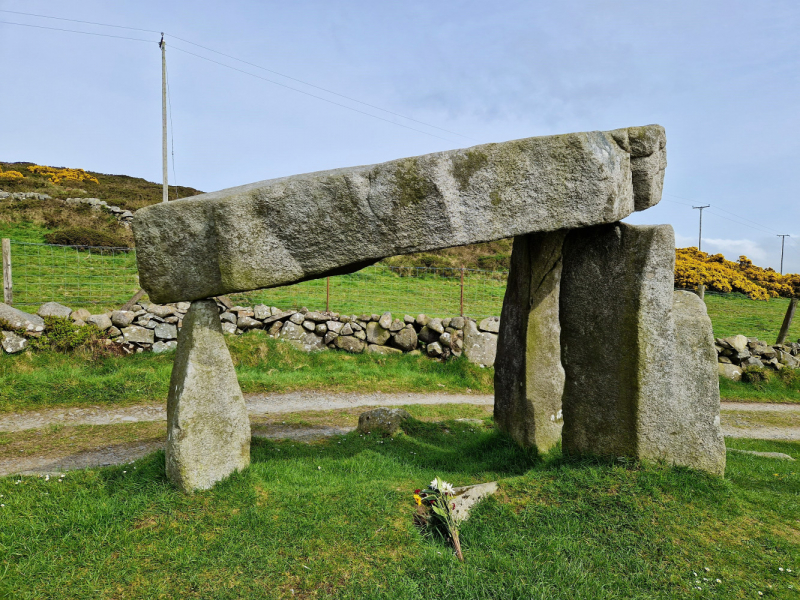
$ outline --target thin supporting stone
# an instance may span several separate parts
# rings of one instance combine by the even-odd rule
[[[510,272],[503,305],[495,367],[495,397],[494,418],[499,428],[507,432],[523,447],[536,447],[541,453],[550,450],[560,439],[562,426],[562,397],[564,389],[564,370],[561,364],[561,329],[559,319],[559,296],[562,266],[562,248],[566,231],[560,231],[519,236],[514,239]]]
[[[166,469],[169,479],[185,492],[207,489],[234,472],[246,468],[250,462],[250,424],[244,399],[239,386],[231,357],[224,339],[216,303],[212,300],[194,301],[185,317],[178,338],[178,344],[170,384],[167,409],[168,435],[166,450]]]

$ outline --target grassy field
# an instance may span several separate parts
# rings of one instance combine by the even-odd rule
[[[434,423],[412,420],[395,440],[351,434],[315,444],[253,440],[252,467],[208,491],[185,497],[173,489],[165,478],[161,451],[131,465],[69,473],[63,478],[0,478],[0,549],[4,565],[0,572],[0,598],[392,598],[441,597],[465,599],[757,598],[797,598],[800,563],[800,477],[795,463],[730,453],[726,480],[656,465],[565,460],[557,451],[543,458],[521,450],[491,429],[488,418],[484,427],[453,421]],[[459,563],[443,540],[423,537],[413,524],[411,492],[437,475],[458,485],[497,479],[500,493],[480,505],[460,531],[466,562]],[[728,440],[733,447],[784,452],[800,459],[799,444]]]
[[[756,337],[770,344],[775,343],[789,303],[789,299],[781,298],[775,298],[768,301],[751,300],[742,294],[720,294],[706,293],[705,297],[708,313],[712,321],[715,337],[726,337],[741,334],[750,337]],[[787,340],[796,342],[800,337],[800,317],[794,319]]]
[[[493,369],[483,369],[464,360],[456,360],[442,363],[420,356],[381,356],[369,354],[354,355],[338,352],[305,353],[260,331],[227,338],[243,392],[280,392],[297,390],[410,392],[436,391],[446,393],[463,393],[468,389],[478,393],[491,393],[493,388]],[[84,353],[67,354],[40,352],[0,357],[0,412],[61,406],[119,405],[149,402],[162,402],[166,399],[173,355],[145,353],[127,357],[92,358]]]

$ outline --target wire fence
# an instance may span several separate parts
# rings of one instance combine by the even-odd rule
[[[49,301],[62,303],[73,308],[101,306],[110,308],[124,304],[139,288],[135,251],[130,248],[119,248],[76,246],[61,246],[10,241],[13,302],[15,307],[33,307]]]
[[[354,273],[308,281],[293,285],[232,295],[231,300],[240,305],[266,304],[284,309],[330,310],[346,314],[380,313],[384,312],[416,314],[425,313],[434,316],[453,316],[461,314],[475,318],[500,315],[508,271],[375,265]],[[139,288],[135,249],[52,245],[10,241],[13,284],[13,305],[19,308],[30,309],[50,301],[62,303],[74,309],[85,307],[95,310],[118,308],[131,298]]]

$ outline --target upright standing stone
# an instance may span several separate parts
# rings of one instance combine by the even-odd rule
[[[619,223],[571,231],[565,241],[561,296],[562,360],[566,375],[563,409],[564,418],[563,447],[566,453],[640,457],[645,434],[641,429],[640,416],[669,403],[671,368],[675,350],[674,324],[670,318],[674,275],[674,235],[670,226],[634,226]]]
[[[565,371],[563,449],[569,454],[588,454],[664,461],[721,474],[724,470],[724,447],[720,446],[718,421],[719,398],[713,342],[708,317],[684,299],[678,301],[673,315],[674,234],[670,226],[633,226],[620,223],[569,232],[565,241],[561,292],[562,360]]]
[[[217,306],[213,300],[194,301],[185,317],[178,338],[178,344],[170,384],[167,409],[168,435],[166,450],[166,468],[168,477],[185,492],[209,488],[235,471],[245,468],[250,462],[250,426],[246,406],[239,386],[231,357],[223,337]]]
[[[674,364],[675,420],[679,425],[671,433],[678,436],[679,440],[670,451],[675,463],[690,466],[720,475],[724,474],[726,462],[726,450],[720,426],[720,400],[718,366],[711,321],[707,313],[706,305],[700,297],[690,292],[676,291],[673,297],[673,317],[675,322],[677,338],[676,360]]]
[[[519,236],[514,239],[510,271],[502,311],[495,368],[495,395],[494,418],[500,429],[507,432],[520,444],[527,447],[534,446],[541,452],[546,452],[560,440],[563,421],[561,407],[564,388],[564,370],[561,364],[561,354],[559,312],[559,295],[562,265],[562,248],[566,232],[562,230],[556,232]]]

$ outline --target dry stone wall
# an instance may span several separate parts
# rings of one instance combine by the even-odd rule
[[[340,350],[353,353],[397,354],[416,353],[443,360],[464,355],[472,362],[486,367],[494,364],[500,322],[498,317],[490,317],[477,321],[463,317],[438,318],[425,315],[393,317],[392,313],[351,315],[329,312],[311,311],[305,308],[298,310],[284,310],[263,304],[252,306],[232,306],[216,300],[222,332],[236,336],[251,330],[264,330],[272,337],[282,339],[304,351]],[[44,331],[44,316],[70,318],[78,325],[91,324],[105,333],[111,341],[122,345],[126,352],[132,353],[150,350],[157,353],[176,349],[184,318],[191,306],[187,301],[162,305],[143,303],[134,305],[131,310],[92,314],[84,308],[76,311],[57,303],[49,302],[41,306],[36,316],[0,304],[0,317],[12,322],[15,328]],[[9,341],[3,344],[9,353],[23,351],[27,345],[25,338],[9,331]]]
[[[785,368],[800,368],[800,339],[795,343],[776,344],[772,345],[753,337],[747,337],[743,335],[737,335],[726,338],[716,338],[715,343],[719,373],[723,377],[736,381],[741,379],[743,370],[749,367],[767,368],[776,370],[781,370]]]
[[[130,228],[133,217],[132,212],[110,204],[103,200],[96,198],[68,198],[63,201],[69,206],[84,205],[90,206],[92,210],[102,210],[113,215],[123,227]],[[27,199],[46,200],[53,199],[50,195],[42,193],[30,192],[12,192],[0,191],[0,199],[23,200]]]

